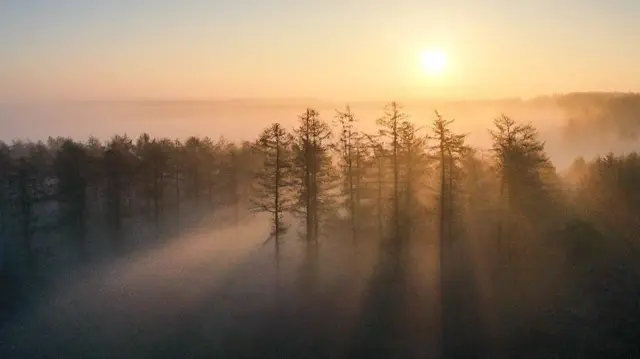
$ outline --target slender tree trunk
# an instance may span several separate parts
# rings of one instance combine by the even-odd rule
[[[440,308],[440,323],[441,333],[440,338],[441,358],[445,359],[448,357],[447,328],[446,291],[446,252],[447,241],[445,235],[445,207],[446,183],[445,160],[444,156],[445,150],[444,139],[440,138],[440,175],[439,232],[439,240],[440,244],[439,257],[439,292],[440,296],[439,300]]]
[[[398,136],[397,121],[394,121],[393,136],[393,160],[394,182],[394,235],[396,242],[399,238],[400,226],[399,220],[399,179],[398,156]]]
[[[312,177],[312,208],[313,230],[313,242],[315,246],[318,240],[318,199],[317,176],[316,159],[316,155],[314,152],[313,160],[313,164],[314,164],[313,168]]]
[[[352,241],[355,243],[357,234],[355,202],[354,183],[353,162],[351,138],[352,136],[351,130],[349,130],[348,135],[346,146],[347,171],[349,196],[350,211],[352,235]]]
[[[382,179],[383,173],[382,159],[380,156],[377,161],[378,162],[377,181],[377,215],[378,235],[382,234],[383,223],[382,202],[382,183],[383,177]]]
[[[446,196],[447,192],[446,187],[446,168],[444,154],[444,144],[441,144],[440,152],[440,187],[439,220],[439,228],[440,244],[442,248],[445,243],[445,225],[446,215],[445,217],[446,209]]]
[[[160,177],[158,173],[158,169],[154,166],[153,198],[154,212],[154,218],[155,232],[156,238],[159,234],[159,210],[160,194],[159,185]]]
[[[407,156],[407,171],[406,186],[405,203],[404,228],[404,233],[407,237],[404,239],[410,239],[412,232],[412,212],[411,214],[412,207],[413,185],[413,156],[412,149],[409,149]]]
[[[455,165],[454,160],[451,149],[449,147],[448,152],[449,157],[448,190],[448,233],[449,238],[453,238],[453,177],[455,169]],[[448,241],[450,242],[453,240],[451,239]]]
[[[181,203],[180,187],[180,183],[179,179],[180,179],[179,173],[180,175],[180,170],[179,166],[176,166],[175,175],[175,180],[176,202],[176,219],[178,230],[180,229],[180,221]]]
[[[310,243],[313,237],[312,229],[313,230],[312,195],[311,171],[311,160],[309,144],[308,139],[305,144],[305,148],[306,166],[305,170],[306,208],[306,231],[307,241]]]
[[[360,192],[361,188],[360,173],[360,148],[358,143],[356,150],[355,183],[355,189],[354,187],[355,195],[355,201],[353,209],[354,227],[354,239],[357,240],[357,236],[360,229],[359,218],[361,196]]]
[[[280,222],[280,173],[281,169],[280,164],[280,146],[279,137],[276,140],[276,150],[275,173],[275,190],[274,213],[274,224],[275,236],[276,256],[278,261],[279,253]]]
[[[239,220],[239,198],[238,189],[239,185],[238,166],[235,148],[232,152],[232,182],[233,190],[232,195],[233,193],[234,218],[234,222],[237,227]]]

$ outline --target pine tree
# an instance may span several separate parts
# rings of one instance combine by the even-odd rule
[[[403,121],[400,125],[398,129],[399,134],[398,138],[400,153],[400,163],[401,185],[402,196],[401,209],[401,219],[403,220],[401,224],[403,231],[402,238],[408,238],[412,235],[413,228],[412,218],[416,215],[418,194],[420,187],[420,181],[425,173],[424,170],[427,166],[426,147],[426,138],[419,133],[421,130],[412,123],[408,121]]]
[[[262,167],[256,174],[252,194],[250,199],[253,206],[252,211],[266,212],[272,215],[271,223],[272,227],[270,238],[274,238],[277,253],[279,253],[280,237],[286,230],[283,220],[283,216],[286,211],[290,210],[293,203],[291,174],[291,147],[293,140],[292,136],[278,123],[274,123],[263,131],[254,147],[256,152],[262,157]]]
[[[336,111],[336,124],[339,129],[340,133],[336,147],[339,154],[343,183],[342,187],[351,224],[352,240],[356,241],[359,228],[359,217],[358,212],[360,208],[361,178],[361,169],[362,153],[360,135],[357,128],[357,119],[348,105],[344,111]]]
[[[400,203],[399,205],[400,196],[399,192],[400,170],[399,158],[400,154],[400,129],[402,124],[408,117],[401,109],[400,105],[396,102],[392,102],[385,107],[385,115],[377,120],[377,123],[380,127],[379,134],[381,138],[386,138],[389,149],[388,151],[391,156],[391,163],[393,175],[392,205],[393,215],[392,221],[393,225],[393,239],[398,240],[400,236]]]
[[[503,230],[508,238],[511,234],[512,212],[526,213],[533,209],[532,205],[544,198],[545,187],[544,174],[555,171],[544,151],[544,143],[538,139],[537,130],[530,124],[518,124],[509,117],[503,115],[494,120],[495,129],[489,130],[492,140],[492,150],[494,158],[494,167],[500,183],[500,199],[503,209],[503,218],[506,223],[506,230],[499,226],[498,238],[499,242],[505,237]]]
[[[441,318],[441,333],[442,357],[450,356],[448,351],[451,339],[448,332],[448,328],[451,323],[447,297],[448,289],[446,285],[449,274],[447,250],[452,241],[453,201],[453,182],[456,169],[456,161],[464,149],[464,142],[466,135],[454,134],[450,127],[454,120],[446,120],[436,111],[436,117],[432,125],[432,135],[429,137],[437,143],[430,148],[436,152],[435,157],[439,159],[440,175],[439,206],[438,210],[439,216],[438,226],[439,240],[439,299]]]
[[[455,120],[446,120],[436,111],[436,117],[432,125],[432,135],[429,137],[437,143],[430,148],[436,153],[436,157],[439,161],[440,176],[439,205],[439,234],[441,247],[451,241],[453,217],[454,189],[454,180],[456,176],[457,163],[466,147],[464,143],[466,136],[465,134],[455,134],[450,128]]]
[[[384,197],[385,177],[386,173],[385,168],[385,162],[387,154],[382,144],[370,138],[374,156],[375,180],[376,193],[375,195],[376,201],[375,201],[377,225],[377,234],[382,235],[384,228],[383,218],[384,216]]]
[[[334,180],[331,166],[330,149],[331,130],[328,124],[321,119],[317,111],[309,108],[300,118],[299,126],[295,129],[294,150],[294,159],[296,175],[298,180],[296,212],[303,215],[306,227],[306,239],[311,244],[317,244],[319,236],[320,225],[326,210],[330,207],[331,199],[329,191],[333,187]]]

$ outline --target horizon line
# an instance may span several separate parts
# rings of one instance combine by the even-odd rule
[[[141,103],[220,103],[247,102],[262,103],[295,102],[336,103],[346,104],[385,103],[393,101],[400,103],[454,103],[477,102],[525,102],[576,95],[631,95],[640,96],[640,92],[634,91],[621,91],[589,90],[587,91],[577,91],[550,93],[531,96],[506,96],[484,97],[446,98],[414,98],[392,99],[369,98],[342,100],[312,96],[284,96],[262,97],[258,96],[252,97],[191,97],[143,96],[115,97],[108,96],[91,98],[79,98],[21,99],[0,99],[0,104],[10,105],[19,104],[78,104]]]

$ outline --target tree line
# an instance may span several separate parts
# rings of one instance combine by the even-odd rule
[[[26,258],[30,258],[30,239],[39,226],[39,204],[53,201],[59,205],[53,225],[72,228],[80,251],[85,239],[83,232],[89,216],[101,215],[108,228],[118,231],[127,217],[144,216],[158,224],[166,210],[172,210],[172,217],[179,221],[181,202],[193,200],[211,205],[246,204],[254,210],[272,213],[273,237],[276,243],[288,226],[283,222],[288,212],[303,221],[304,236],[309,243],[316,243],[324,228],[338,221],[348,229],[353,242],[369,233],[384,234],[399,240],[413,236],[427,224],[437,230],[439,238],[454,237],[469,227],[472,212],[490,212],[496,224],[496,240],[508,240],[514,218],[547,217],[552,204],[571,193],[573,202],[594,191],[579,188],[569,191],[568,183],[554,169],[532,124],[521,124],[506,116],[497,117],[490,132],[493,144],[489,150],[475,149],[465,144],[466,134],[453,133],[450,121],[436,113],[428,126],[418,127],[396,102],[391,102],[377,121],[378,132],[368,134],[360,130],[358,118],[348,106],[326,119],[312,108],[300,115],[298,126],[290,131],[277,122],[264,129],[256,141],[237,144],[221,139],[216,142],[207,137],[190,137],[185,141],[151,137],[145,133],[134,139],[126,135],[117,135],[104,143],[93,137],[84,143],[60,137],[34,143],[16,140],[10,144],[0,143],[0,229],[5,240],[20,241]],[[590,173],[608,171],[597,164],[615,162],[616,158],[610,155],[581,165]],[[632,153],[624,164],[634,166]],[[629,177],[637,174],[629,169]]]
[[[164,138],[152,138],[145,133],[134,139],[126,135],[116,135],[104,142],[92,137],[84,143],[61,137],[35,142],[15,140],[10,144],[0,143],[0,237],[2,241],[3,265],[9,266],[11,262],[32,266],[38,255],[37,238],[58,230],[76,250],[80,259],[86,256],[86,248],[92,237],[86,234],[89,227],[108,233],[117,247],[129,222],[146,221],[160,233],[164,222],[168,221],[180,225],[181,218],[194,211],[193,205],[203,208],[235,207],[235,220],[248,193],[252,176],[252,146],[246,142],[238,144],[222,139],[215,141],[207,137],[191,137],[183,141]]]
[[[412,119],[397,102],[389,103],[376,121],[377,130],[369,134],[361,129],[359,117],[348,106],[327,115],[310,108],[300,114],[296,128],[288,129],[278,122],[265,127],[257,139],[240,143],[193,136],[184,141],[140,135],[137,139],[119,134],[104,142],[94,138],[82,143],[69,138],[50,138],[45,142],[14,141],[10,144],[0,143],[0,227],[4,272],[12,261],[34,266],[38,260],[36,235],[61,230],[80,258],[85,257],[92,238],[87,232],[90,226],[112,233],[113,246],[121,245],[123,229],[129,221],[144,219],[160,233],[167,222],[178,223],[196,207],[202,209],[231,208],[235,223],[248,211],[268,213],[272,228],[269,238],[278,253],[285,232],[295,227],[312,252],[325,237],[338,237],[355,245],[378,240],[388,244],[391,251],[401,251],[413,240],[437,243],[440,272],[463,260],[456,256],[460,243],[478,242],[494,287],[525,277],[535,270],[538,282],[528,282],[527,289],[537,296],[556,279],[553,272],[541,268],[554,263],[570,271],[597,295],[593,298],[611,300],[610,291],[592,288],[606,276],[613,262],[628,269],[624,276],[636,277],[637,232],[640,228],[640,157],[634,153],[623,155],[608,154],[588,161],[578,157],[567,174],[556,171],[534,126],[503,115],[496,118],[489,130],[493,144],[486,150],[467,145],[467,134],[453,131],[453,121],[435,112],[432,119]],[[46,212],[54,204],[54,212]]]
[[[310,108],[301,113],[294,129],[275,123],[265,127],[256,140],[238,143],[195,136],[185,140],[117,135],[104,142],[94,138],[82,142],[60,137],[37,142],[14,140],[11,144],[0,143],[0,211],[1,267],[4,275],[17,268],[34,268],[44,257],[37,240],[57,231],[80,260],[87,257],[95,238],[91,231],[106,232],[114,248],[121,247],[132,222],[145,222],[159,234],[172,222],[177,229],[194,212],[230,208],[229,222],[236,223],[251,212],[268,213],[272,229],[268,239],[278,254],[285,234],[295,228],[313,256],[322,241],[332,237],[354,245],[381,241],[396,257],[416,241],[436,244],[440,277],[454,276],[459,264],[483,258],[483,276],[477,278],[498,312],[508,311],[512,302],[533,307],[560,300],[554,295],[562,291],[573,305],[589,303],[607,313],[606,317],[585,309],[578,320],[603,330],[620,349],[634,340],[619,339],[622,325],[632,334],[636,329],[627,317],[639,314],[633,301],[639,294],[637,234],[640,229],[640,157],[635,153],[623,155],[606,154],[588,161],[578,157],[567,173],[556,171],[535,126],[502,115],[493,120],[490,149],[474,148],[467,144],[467,134],[453,131],[453,121],[435,112],[431,119],[414,119],[395,101],[383,108],[375,132],[362,131],[360,118],[347,106],[327,115]],[[527,324],[527,317],[507,313],[512,326],[502,325],[499,335],[508,336],[518,321]],[[576,321],[575,312],[554,315]],[[475,258],[463,255],[462,248],[473,248]]]

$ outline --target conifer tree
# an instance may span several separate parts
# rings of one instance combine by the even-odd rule
[[[254,147],[256,151],[262,158],[262,166],[256,174],[251,199],[254,211],[265,212],[272,214],[271,224],[272,230],[270,237],[275,240],[276,251],[279,252],[280,237],[286,230],[283,220],[284,213],[291,209],[292,202],[291,179],[291,147],[293,140],[292,136],[277,122],[263,130]]]
[[[343,194],[346,200],[346,208],[348,212],[352,234],[352,241],[356,240],[359,227],[359,217],[358,213],[360,206],[360,197],[361,191],[360,187],[362,172],[360,167],[362,160],[361,137],[357,128],[357,119],[348,105],[344,111],[336,111],[336,117],[335,122],[340,132],[336,147],[339,157],[343,182],[342,186]]]
[[[378,119],[376,123],[380,126],[379,132],[379,136],[386,140],[389,153],[391,157],[391,163],[393,176],[392,193],[392,207],[393,239],[398,240],[400,236],[400,210],[399,195],[400,167],[399,161],[400,151],[400,129],[403,123],[409,117],[402,110],[399,104],[395,102],[392,102],[385,107],[385,112],[384,116]]]
[[[293,145],[295,169],[297,184],[296,212],[303,216],[306,228],[305,236],[308,242],[315,245],[319,238],[320,225],[327,210],[330,206],[332,198],[328,192],[333,187],[335,176],[332,172],[332,167],[330,153],[331,130],[329,125],[321,119],[318,112],[313,109],[308,109],[299,118],[299,126],[294,130],[295,136]]]

